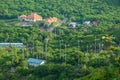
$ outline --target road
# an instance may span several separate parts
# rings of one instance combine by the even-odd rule
[[[48,31],[51,32],[57,27],[60,27],[63,23],[67,22],[68,18],[64,18],[61,22],[54,27],[49,28]]]

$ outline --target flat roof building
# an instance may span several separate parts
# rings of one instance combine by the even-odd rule
[[[23,43],[0,43],[0,47],[8,47],[13,46],[18,48],[22,48],[23,47]]]
[[[27,61],[29,66],[32,66],[36,67],[40,65],[45,64],[45,60],[33,58],[29,58]]]

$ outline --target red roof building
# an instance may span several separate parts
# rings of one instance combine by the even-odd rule
[[[98,25],[99,24],[99,20],[96,20],[91,23],[94,25]]]
[[[50,24],[57,21],[57,18],[55,17],[50,18],[52,17],[45,19],[44,22],[46,24]]]
[[[20,17],[18,18],[22,21],[30,21],[34,22],[42,20],[42,16],[41,16],[36,13],[31,13],[31,14],[27,16],[25,15],[18,16]]]
[[[20,16],[18,17],[20,18],[26,18],[27,16],[23,14]]]
[[[27,16],[23,14],[17,18],[21,21],[25,21],[25,20]]]

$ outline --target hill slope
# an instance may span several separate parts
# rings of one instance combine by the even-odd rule
[[[120,8],[119,6],[117,7],[113,5],[119,5],[120,3],[119,3],[120,1],[118,0],[90,0],[92,1],[86,0],[76,0],[72,1],[66,0],[35,0],[10,0],[6,2],[5,0],[4,1],[0,1],[1,5],[0,6],[1,7],[0,10],[0,16],[2,19],[15,18],[21,14],[30,14],[32,12],[36,12],[42,15],[44,18],[54,16],[61,18],[66,17],[73,19],[71,20],[75,20],[79,21],[77,20],[91,19],[91,18],[95,19],[99,19],[103,18],[104,20],[107,19],[111,19],[115,18],[115,19],[119,20],[120,15],[116,15],[120,13]],[[111,6],[112,5],[114,6]],[[97,16],[94,16],[95,15]]]

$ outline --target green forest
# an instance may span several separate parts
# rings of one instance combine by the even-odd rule
[[[1,0],[0,3],[0,43],[22,43],[25,45],[20,49],[14,46],[6,47],[4,48],[0,46],[0,80],[120,80],[120,0]],[[25,27],[18,25],[18,23],[22,23],[18,20],[18,16],[22,14],[28,15],[35,12],[43,17],[43,19],[50,17],[57,17],[61,21],[67,18],[66,22],[59,26],[54,26],[54,23],[46,27],[42,21],[33,22],[33,26]],[[27,63],[28,58],[33,58],[42,59],[46,61],[46,63],[42,65],[36,67],[28,66],[28,61]],[[95,25],[82,24],[86,21],[94,21],[99,20],[99,24]],[[69,27],[70,22],[75,22],[81,24],[74,27],[76,28]],[[51,27],[54,30],[50,31]],[[44,31],[41,30],[44,29]]]

